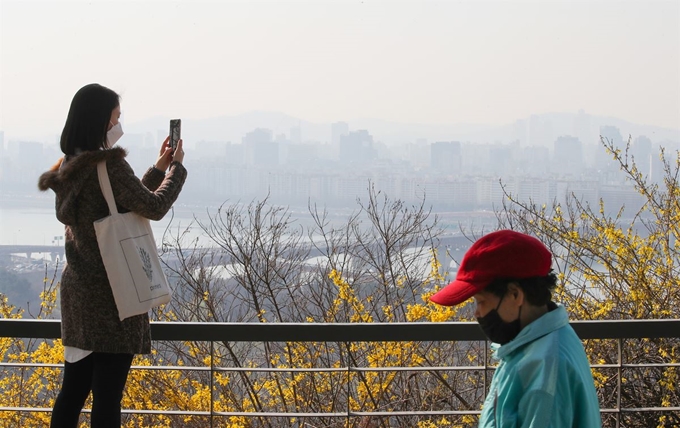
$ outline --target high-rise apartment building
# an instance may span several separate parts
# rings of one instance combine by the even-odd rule
[[[462,156],[461,143],[457,141],[453,141],[449,142],[436,142],[431,145],[431,160],[430,165],[433,170],[450,174],[460,175],[462,172]]]
[[[658,158],[658,156],[652,156],[652,143],[650,139],[645,136],[638,136],[633,142],[631,149],[631,155],[633,156],[637,169],[644,177],[651,178],[652,167],[654,159],[652,158]]]
[[[619,171],[619,165],[606,150],[600,143],[595,157],[596,159],[596,168],[608,176],[615,174]],[[613,126],[600,126],[600,136],[604,139],[612,143],[616,148],[622,148],[623,143],[623,139],[619,129]]]
[[[568,175],[579,176],[583,169],[583,147],[581,142],[578,138],[570,136],[561,136],[556,139],[554,143],[553,162],[553,166],[552,171],[559,174]]]
[[[270,167],[279,165],[279,152],[277,143],[273,139],[273,135],[271,130],[262,128],[258,128],[246,134],[242,139],[244,147],[246,165]]]
[[[339,156],[342,163],[350,165],[359,165],[369,163],[377,159],[377,153],[374,144],[373,137],[365,130],[351,131],[349,134],[340,136],[340,145]]]

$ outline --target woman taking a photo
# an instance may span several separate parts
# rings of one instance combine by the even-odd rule
[[[67,261],[60,283],[62,341],[65,348],[65,362],[62,387],[53,409],[51,427],[68,428],[77,426],[80,413],[90,390],[93,397],[91,424],[93,428],[120,427],[122,395],[134,354],[145,354],[151,351],[150,327],[148,314],[133,316],[120,321],[117,309],[101,256],[93,223],[110,214],[99,184],[97,164],[105,160],[118,212],[134,212],[153,221],[162,219],[179,195],[187,175],[183,163],[184,153],[181,139],[174,153],[167,138],[162,145],[157,161],[139,180],[125,159],[126,151],[114,145],[123,133],[119,120],[120,114],[119,94],[98,84],[89,84],[74,95],[59,144],[65,156],[39,179],[39,189],[52,189],[56,195],[56,216],[65,226],[65,253]]]

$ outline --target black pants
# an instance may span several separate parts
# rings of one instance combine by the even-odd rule
[[[94,352],[83,359],[74,363],[65,362],[63,381],[61,390],[55,402],[51,420],[50,428],[77,428],[79,416],[86,399],[92,390],[93,402],[91,414],[91,428],[113,427],[120,428],[121,424],[121,401],[129,370],[131,366],[133,354],[98,353]]]

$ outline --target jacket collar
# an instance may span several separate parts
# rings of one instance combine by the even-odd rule
[[[95,165],[102,161],[116,160],[125,158],[127,151],[121,147],[112,147],[114,148],[91,151],[87,151],[76,155],[68,155],[60,159],[46,172],[41,175],[39,179],[38,186],[40,190],[45,191],[52,187],[59,182],[67,182],[77,177],[86,167]]]
[[[494,351],[494,356],[498,359],[502,359],[529,343],[530,343],[541,337],[553,332],[569,324],[569,320],[568,315],[564,306],[553,303],[554,309],[546,313],[523,328],[515,339],[503,345],[493,344],[491,346]]]

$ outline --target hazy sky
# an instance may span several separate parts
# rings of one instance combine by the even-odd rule
[[[148,1],[32,1],[0,0],[0,128],[7,137],[60,132],[73,94],[86,83],[99,82],[121,93],[126,123],[161,115],[196,119],[259,110],[279,111],[308,120],[323,122],[360,118],[376,118],[400,122],[505,124],[534,113],[585,111],[592,114],[612,116],[638,123],[680,128],[680,1],[382,1]]]

